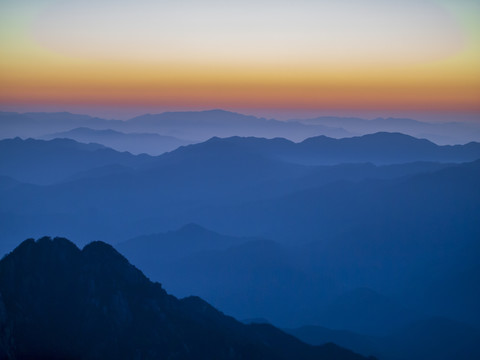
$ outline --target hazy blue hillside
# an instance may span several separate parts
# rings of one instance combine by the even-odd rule
[[[171,231],[164,233],[153,234],[136,237],[125,242],[120,243],[116,246],[119,251],[126,255],[131,262],[135,264],[141,264],[143,270],[149,274],[158,270],[157,266],[166,267],[170,263],[174,262],[200,252],[215,251],[222,250],[244,242],[252,241],[254,238],[241,238],[223,235],[206,229],[196,224],[191,223],[184,226],[176,231]]]
[[[118,249],[134,264],[143,270],[151,279],[159,280],[177,296],[181,297],[196,294],[206,299],[217,307],[239,319],[263,316],[273,320],[275,324],[299,324],[310,317],[313,303],[319,304],[325,297],[324,290],[331,286],[330,281],[310,273],[303,272],[295,263],[289,249],[271,240],[225,236],[197,226],[190,225],[177,231],[136,238],[122,244],[118,244]],[[302,303],[302,307],[295,309],[291,308],[294,303]]]
[[[183,229],[178,231],[138,238],[119,245],[122,252],[153,279],[162,279],[177,296],[185,296],[193,292],[199,294],[221,309],[241,318],[265,317],[274,323],[283,326],[296,326],[310,322],[340,329],[346,329],[372,334],[386,334],[422,316],[422,312],[408,307],[421,308],[425,314],[442,314],[464,319],[469,322],[478,322],[474,315],[478,298],[478,284],[473,284],[475,276],[468,277],[472,286],[457,294],[457,302],[451,302],[453,291],[448,295],[445,288],[453,290],[459,286],[452,278],[444,277],[446,273],[456,271],[475,264],[478,248],[475,244],[476,237],[464,237],[460,243],[454,239],[442,244],[445,238],[427,240],[421,247],[412,248],[402,236],[393,237],[391,233],[384,235],[391,240],[383,245],[384,250],[375,243],[381,239],[365,237],[365,233],[359,233],[358,237],[327,246],[322,240],[311,244],[282,244],[270,241],[222,236],[199,227],[188,226],[188,232]],[[354,289],[365,284],[394,294],[392,298],[382,295],[370,289]],[[186,242],[185,233],[189,236],[188,243],[196,243],[182,257],[178,251]],[[407,248],[396,256],[392,254],[403,244]],[[470,256],[462,254],[465,246],[472,248]],[[432,278],[439,279],[439,287],[432,286]],[[444,264],[432,269],[432,263]],[[301,302],[302,306],[293,308],[296,302]],[[420,238],[412,238],[415,243]]]
[[[342,291],[335,279],[321,273],[306,270],[302,265],[303,259],[298,259],[299,249],[291,246],[286,246],[267,240],[248,238],[237,238],[221,235],[192,224],[175,232],[139,237],[118,245],[119,250],[134,264],[138,266],[152,279],[161,281],[177,296],[187,296],[193,294],[198,294],[222,310],[240,319],[245,318],[265,317],[275,323],[284,326],[307,323],[314,320],[329,327],[341,329],[346,328],[364,333],[384,334],[419,318],[418,314],[369,289],[354,289],[334,299],[333,295]],[[301,307],[293,308],[295,303],[302,303]]]
[[[223,310],[239,318],[263,317],[283,326],[313,322],[339,329],[348,329],[366,334],[388,334],[423,316],[420,312],[411,310],[403,303],[407,297],[403,294],[396,294],[396,299],[386,297],[369,289],[357,289],[341,293],[346,286],[338,283],[344,280],[336,268],[325,264],[320,271],[304,265],[311,259],[304,254],[302,248],[283,245],[270,241],[223,236],[196,226],[189,226],[188,231],[181,229],[177,232],[141,237],[119,245],[119,249],[135,264],[145,271],[151,279],[161,279],[176,296],[187,296],[193,292],[199,294]],[[186,251],[183,257],[177,252],[185,243],[188,232],[189,243],[196,242],[192,251]],[[323,263],[329,257],[315,252],[310,254],[312,261]],[[379,274],[386,280],[400,274]],[[215,239],[214,246],[204,244],[207,238]],[[363,276],[371,274],[356,267],[356,272]],[[444,304],[446,297],[435,298],[435,303]],[[469,313],[475,309],[472,300],[472,306],[462,311]],[[399,283],[392,286],[397,292],[403,285]],[[296,302],[302,302],[302,307],[293,307]],[[417,297],[415,305],[422,304]],[[426,307],[426,314],[433,309]],[[336,298],[331,298],[335,294],[341,294]],[[443,285],[447,284],[456,285],[444,281]],[[379,258],[371,260],[378,262]],[[429,285],[427,280],[423,285]]]
[[[479,164],[476,162],[402,180],[378,181],[366,181],[355,184],[343,183],[332,184],[313,190],[306,191],[280,199],[245,204],[235,209],[196,217],[196,221],[223,231],[257,234],[290,243],[310,241],[299,256],[306,270],[319,274],[329,273],[339,283],[349,288],[360,285],[374,288],[389,293],[402,293],[402,300],[436,314],[447,314],[469,322],[480,323],[474,302],[480,301],[478,284],[467,280],[477,278],[474,271],[468,273],[474,277],[460,277],[461,272],[467,272],[476,264],[479,252],[480,227],[478,221],[480,214]],[[455,279],[449,274],[459,274]],[[442,291],[446,286],[451,292]]]
[[[204,141],[214,136],[224,137],[229,136],[286,137],[296,141],[300,141],[308,137],[321,134],[334,137],[340,137],[351,136],[352,134],[338,127],[332,127],[320,125],[307,125],[297,122],[289,122],[260,118],[222,110],[210,110],[208,111],[168,112],[157,114],[145,114],[126,121],[100,119],[93,117],[68,113],[16,113],[0,112],[0,138],[21,137],[40,137],[54,133],[68,131],[76,128],[83,127],[100,130],[107,129],[130,133],[152,133],[195,141]]]

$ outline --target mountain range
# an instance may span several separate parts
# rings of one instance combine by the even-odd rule
[[[477,256],[479,252],[480,181],[479,162],[478,143],[453,146],[439,146],[427,141],[400,134],[380,133],[345,139],[313,138],[297,143],[284,139],[240,138],[214,138],[202,143],[185,146],[160,156],[140,155],[118,152],[98,144],[82,144],[69,139],[41,140],[8,139],[0,141],[0,229],[2,254],[11,250],[20,238],[56,233],[71,238],[79,245],[96,239],[114,243],[129,242],[117,246],[132,262],[155,280],[165,282],[175,296],[200,295],[217,307],[241,319],[267,317],[273,324],[285,327],[319,325],[377,335],[390,331],[380,321],[383,316],[392,324],[403,325],[384,314],[374,321],[355,323],[352,315],[343,324],[339,315],[328,319],[326,309],[338,298],[359,288],[367,288],[421,314],[450,318],[477,326],[480,322],[475,305],[479,300]],[[289,311],[300,300],[303,307]]]
[[[60,238],[42,238],[37,241],[26,240],[0,261],[0,359],[116,359],[121,358],[164,359],[315,359],[360,360],[365,358],[333,344],[310,346],[270,325],[245,325],[223,314],[198,297],[189,297],[180,300],[168,294],[159,283],[152,283],[139,271],[109,245],[101,242],[92,242],[81,250],[68,240]]]
[[[242,297],[252,305],[242,307],[233,300],[233,291],[215,292],[215,282],[196,291],[219,308],[241,318],[265,317],[261,310],[268,310],[269,320],[282,326],[321,325],[325,319],[316,303],[326,307],[328,301],[346,291],[361,287],[371,288],[382,294],[395,294],[403,302],[431,314],[479,324],[480,320],[474,311],[479,292],[477,284],[464,279],[475,278],[480,230],[478,223],[480,198],[479,161],[461,164],[422,162],[378,166],[364,163],[323,166],[310,166],[286,161],[269,149],[278,145],[296,148],[297,144],[281,139],[268,140],[247,138],[213,139],[204,143],[184,147],[158,157],[120,153],[95,145],[83,145],[70,140],[3,140],[0,167],[0,228],[2,252],[12,250],[19,238],[55,233],[72,238],[80,245],[95,239],[117,243],[141,236],[175,230],[189,223],[195,223],[223,234],[252,239],[249,244],[237,239],[227,247],[213,248],[203,244],[203,255],[190,262],[179,259],[175,265],[177,280],[181,275],[183,285],[170,285],[175,294],[184,294],[195,282],[188,280],[214,273],[237,276],[238,284],[248,288],[250,282],[243,276],[262,263],[244,262],[250,252],[278,256],[271,265],[279,264],[290,280],[285,282],[310,302],[301,315],[286,312],[295,299],[285,296],[286,288],[267,282],[268,296],[283,296],[275,307],[245,291]],[[149,273],[146,261],[135,264]],[[255,288],[262,289],[262,277],[258,276]],[[224,278],[215,275],[219,284],[229,285]],[[358,140],[372,141],[373,134]],[[408,145],[416,140],[406,136]],[[170,281],[167,275],[156,280]],[[155,253],[146,246],[142,251]],[[473,144],[458,149],[469,149]],[[279,270],[272,266],[270,272]]]
[[[118,152],[99,144],[83,144],[67,139],[56,139],[48,141],[31,139],[23,140],[19,138],[0,140],[0,175],[9,176],[23,182],[43,184],[58,182],[85,171],[95,172],[97,168],[112,165],[135,169],[155,169],[164,171],[170,168],[167,174],[178,173],[180,166],[189,171],[221,171],[225,173],[237,171],[241,177],[250,174],[255,166],[268,170],[271,178],[278,177],[278,172],[287,170],[292,174],[311,172],[312,166],[327,165],[335,165],[341,163],[371,163],[379,165],[415,162],[459,162],[472,161],[480,158],[480,143],[451,146],[439,146],[431,142],[396,133],[379,133],[360,137],[334,139],[321,136],[307,139],[299,143],[279,138],[274,139],[233,137],[229,138],[214,138],[202,143],[182,147],[156,158],[145,154],[135,156],[125,152]],[[258,173],[252,173],[257,179]]]
[[[298,121],[303,124],[310,125],[335,126],[340,127],[353,134],[362,135],[378,132],[398,132],[420,138],[425,138],[438,144],[452,144],[465,143],[473,141],[478,141],[480,134],[480,127],[475,123],[448,122],[436,123],[424,122],[406,118],[377,118],[370,120],[352,117],[332,117],[325,116],[316,118],[292,120],[294,122]]]
[[[480,143],[473,142],[463,145],[447,146],[440,146],[424,139],[419,139],[399,133],[376,133],[357,137],[335,139],[322,136],[309,138],[299,143],[280,138],[270,139],[248,137],[213,138],[205,142],[187,147],[183,147],[169,156],[176,156],[180,154],[190,152],[199,155],[206,152],[215,153],[220,150],[240,151],[244,154],[251,154],[292,163],[307,165],[329,165],[343,163],[361,163],[370,162],[376,164],[389,164],[419,161],[457,162],[477,160],[480,156]]]
[[[70,238],[80,247],[98,239],[112,244],[153,281],[160,281],[177,297],[199,296],[218,309],[239,319],[264,319],[277,327],[293,329],[308,325],[311,332],[308,341],[334,341],[365,355],[394,360],[440,358],[441,353],[461,358],[479,329],[480,269],[478,265],[480,229],[480,143],[440,146],[430,141],[398,133],[379,133],[336,139],[321,135],[293,141],[284,138],[234,137],[213,137],[203,142],[182,146],[158,156],[115,151],[104,144],[110,136],[132,138],[136,133],[155,138],[152,145],[160,150],[159,135],[141,129],[147,126],[215,128],[216,121],[225,121],[224,125],[240,123],[243,115],[205,112],[183,114],[173,113],[121,122],[94,119],[70,114],[30,114],[30,119],[46,130],[75,123],[87,128],[73,131],[97,136],[98,143],[81,143],[68,138],[47,140],[12,138],[0,142],[0,254],[6,253],[17,247],[19,239],[55,234]],[[83,255],[68,257],[76,270],[71,279],[76,278]],[[82,251],[69,244],[67,253],[89,253],[90,244]],[[111,327],[111,321],[100,316],[94,320]],[[258,124],[257,118],[245,119],[246,134],[250,123]],[[456,330],[461,335],[452,342],[441,340],[453,336]],[[429,344],[442,341],[442,346],[435,349]],[[121,128],[133,124],[138,121],[138,128]],[[120,126],[118,130],[109,130],[112,124]],[[93,243],[101,247],[108,248],[105,243]],[[9,349],[8,340],[0,348]],[[311,129],[307,123],[298,129]],[[272,335],[262,334],[263,341]]]
[[[154,133],[125,133],[109,129],[102,130],[98,130],[85,127],[79,127],[68,131],[45,135],[41,139],[49,140],[61,138],[71,139],[83,143],[97,143],[121,152],[127,151],[133,154],[139,154],[144,153],[152,155],[159,155],[166,152],[174,150],[179,147],[191,143],[191,142],[170,136],[164,136]]]
[[[324,117],[283,121],[268,119],[221,110],[208,110],[207,111],[169,112],[154,114],[146,114],[124,121],[102,119],[85,115],[66,113],[16,113],[0,112],[0,130],[1,138],[19,137],[26,138],[30,137],[39,138],[56,133],[63,133],[78,128],[88,128],[92,130],[113,130],[125,133],[151,133],[196,142],[204,141],[212,137],[250,136],[271,138],[282,137],[298,142],[307,138],[321,135],[336,138],[356,136],[379,132],[399,132],[420,138],[425,138],[439,144],[462,144],[480,140],[480,127],[473,123],[452,122],[444,123],[428,123],[411,119],[381,118],[370,120],[356,118]],[[158,154],[159,150],[152,148],[152,155]],[[143,146],[142,150],[151,149]]]
[[[408,178],[423,173],[435,184],[436,173],[442,169],[464,169],[455,164],[423,162],[380,166],[362,163],[325,166],[310,166],[284,161],[269,149],[279,143],[296,149],[296,144],[281,139],[267,140],[246,138],[213,139],[204,143],[184,147],[158,157],[121,153],[96,145],[86,145],[63,139],[48,141],[12,139],[0,141],[0,173],[4,178],[0,188],[4,243],[4,252],[15,239],[33,235],[38,237],[46,233],[61,233],[85,244],[92,237],[112,241],[177,228],[193,221],[226,234],[262,236],[274,239],[299,238],[303,241],[316,238],[321,224],[326,224],[321,237],[331,236],[332,226],[345,229],[341,222],[350,223],[352,205],[356,204],[358,214],[369,213],[360,208],[369,204],[365,196],[382,202],[378,194],[399,187],[412,196],[425,196],[410,185]],[[341,211],[333,221],[318,222],[311,217],[304,217],[295,225],[296,213],[288,214],[293,205],[311,207],[316,193],[325,193],[325,199],[315,203],[330,214]],[[453,183],[438,193],[437,201],[452,192],[463,191]],[[280,223],[268,214],[274,214],[285,220]],[[432,192],[427,181],[425,194]],[[475,190],[475,174],[470,179]],[[458,148],[468,150],[474,144]],[[355,197],[348,196],[359,189]],[[389,203],[384,201],[382,207],[388,207]],[[475,154],[467,152],[469,158]],[[258,216],[249,218],[254,212]],[[415,140],[407,137],[408,142]]]
[[[262,118],[221,110],[209,110],[207,111],[175,112],[167,112],[159,114],[145,114],[126,121],[101,119],[93,117],[68,113],[16,113],[0,112],[0,132],[3,138],[14,137],[18,136],[24,138],[30,137],[39,138],[55,133],[68,131],[81,127],[97,130],[113,130],[126,133],[151,133],[194,141],[204,141],[214,136],[226,137],[231,136],[288,137],[295,141],[299,141],[311,136],[321,134],[334,137],[342,137],[352,135],[348,132],[338,127],[330,127],[319,125],[307,125],[296,122],[288,122]]]

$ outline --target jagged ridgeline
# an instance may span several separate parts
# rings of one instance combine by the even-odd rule
[[[112,247],[102,242],[92,242],[81,250],[68,240],[63,238],[52,239],[45,237],[36,241],[32,239],[26,240],[0,261],[0,359],[265,359],[311,359],[360,360],[365,358],[333,344],[310,346],[270,325],[264,324],[245,325],[220,312],[198,297],[189,297],[180,300],[168,294],[159,283],[153,283]]]

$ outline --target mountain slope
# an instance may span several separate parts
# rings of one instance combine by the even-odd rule
[[[161,358],[180,359],[292,359],[332,359],[359,360],[364,358],[333,345],[315,347],[307,345],[269,325],[245,325],[219,312],[199,298],[192,297],[181,300],[167,294],[158,283],[153,283],[110,246],[101,242],[90,243],[82,251],[66,239],[55,239],[43,238],[37,241],[27,240],[0,261],[0,331],[2,335],[0,345],[0,358],[24,359],[29,358],[109,359],[128,358],[157,359]]]
[[[126,121],[109,120],[65,112],[55,113],[16,113],[0,112],[0,138],[21,137],[40,137],[51,133],[68,131],[80,127],[87,127],[93,129],[110,129],[123,132],[158,133],[198,141],[203,141],[214,136],[226,137],[233,136],[282,137],[295,141],[301,141],[309,137],[321,135],[338,138],[381,132],[399,132],[413,136],[427,139],[439,144],[462,144],[480,140],[480,126],[473,123],[463,122],[433,123],[417,121],[412,119],[384,118],[369,120],[358,118],[334,117],[323,117],[311,119],[297,119],[286,121],[280,121],[273,119],[267,119],[221,110],[205,110],[207,111],[169,112],[157,114],[145,114]]]
[[[311,316],[308,312],[311,308],[319,307],[330,281],[310,273],[303,273],[294,262],[291,254],[292,250],[270,240],[255,238],[230,237],[209,231],[196,225],[191,224],[176,231],[160,234],[138,237],[117,245],[118,250],[153,280],[162,281],[174,295],[183,297],[193,294],[199,295],[221,310],[239,318],[267,317],[284,326],[296,326],[310,320]],[[294,303],[302,303],[302,307],[294,308]]]
[[[199,252],[216,251],[224,249],[243,242],[251,241],[254,238],[240,238],[222,235],[204,228],[196,224],[191,223],[184,226],[178,230],[136,237],[125,242],[117,244],[116,248],[123,254],[125,254],[130,261],[135,264],[142,264],[142,269],[150,268],[154,270],[158,263],[163,264],[167,264],[192,255]]]

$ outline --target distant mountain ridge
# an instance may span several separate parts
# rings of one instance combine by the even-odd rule
[[[136,156],[126,152],[118,152],[99,144],[83,144],[70,139],[37,140],[16,138],[0,140],[0,175],[6,175],[26,183],[49,184],[64,180],[80,172],[108,165],[121,165],[127,167],[136,168],[153,161],[153,158],[145,154]]]
[[[237,135],[246,136],[281,137],[288,137],[297,141],[302,140],[310,136],[321,134],[336,137],[350,136],[350,133],[340,128],[317,125],[308,125],[262,118],[221,110],[207,110],[203,111],[169,112],[157,114],[145,114],[126,121],[101,119],[84,115],[79,115],[68,113],[14,113],[0,112],[0,133],[3,138],[20,136],[24,138],[31,137],[40,138],[49,134],[68,131],[80,127],[86,127],[99,130],[106,129],[130,133],[155,133],[165,136],[171,136],[196,142],[206,140],[214,136],[224,137]]]
[[[398,132],[410,135],[415,137],[426,138],[438,144],[446,145],[449,144],[464,144],[473,141],[479,141],[480,137],[480,125],[473,123],[443,122],[435,123],[423,122],[416,120],[405,118],[379,118],[368,120],[355,117],[332,117],[325,116],[317,118],[290,120],[299,122],[308,125],[316,125],[340,127],[356,135],[364,135],[369,133],[382,132]]]
[[[302,302],[301,294],[309,293],[309,299],[304,299],[303,307],[317,299],[312,288],[322,288],[323,284],[315,282],[316,277],[304,273],[291,263],[289,248],[285,248],[276,242],[256,237],[236,237],[223,235],[194,224],[189,224],[175,231],[137,237],[116,245],[117,249],[153,280],[161,280],[174,295],[182,297],[197,294],[222,310],[238,318],[257,316],[261,315],[274,318],[278,324],[283,320],[280,315],[285,310],[284,303]],[[293,313],[300,313],[302,309],[292,310],[283,317],[291,320]],[[263,298],[262,305],[253,303],[257,297]],[[264,291],[268,282],[269,291]]]
[[[23,242],[15,250],[0,261],[0,359],[55,358],[84,359],[114,359],[125,358],[158,359],[162,358],[179,359],[264,359],[312,359],[360,360],[366,358],[332,344],[320,346],[309,346],[269,325],[245,325],[221,313],[199,298],[191,297],[180,300],[166,293],[160,284],[151,282],[108,244],[96,241],[80,250],[72,243],[65,239],[42,238],[35,242],[31,239]]]
[[[171,134],[175,136],[200,140],[205,140],[214,136],[220,137],[237,136],[247,136],[266,137],[270,138],[277,137],[286,137],[298,141],[315,134],[323,134],[334,137],[342,137],[351,135],[350,133],[338,127],[334,127],[319,125],[306,125],[296,122],[288,122],[262,118],[218,109],[213,110],[178,112],[168,112],[157,114],[148,114],[139,116],[129,120],[128,121],[129,126],[137,127],[139,126],[154,129],[159,132]]]
[[[42,113],[26,113],[0,112],[0,130],[1,138],[7,138],[20,137],[24,138],[35,137],[40,137],[50,133],[67,131],[79,127],[90,127],[96,129],[115,129],[120,126],[121,127],[123,122],[119,120],[108,120],[86,115],[73,114],[68,112]]]
[[[181,146],[189,144],[192,142],[169,136],[164,136],[154,133],[126,133],[109,129],[98,130],[85,127],[79,127],[68,131],[45,135],[41,139],[49,140],[57,138],[65,138],[72,139],[79,142],[86,143],[98,143],[118,151],[127,151],[133,154],[137,154],[146,153],[152,155],[159,155],[166,152],[171,151]]]
[[[419,139],[399,133],[376,133],[357,137],[335,139],[324,136],[312,137],[298,143],[282,138],[267,139],[263,138],[247,137],[212,138],[205,142],[181,148],[165,156],[171,157],[176,155],[196,152],[198,157],[201,151],[211,153],[234,149],[244,152],[288,162],[306,165],[329,165],[343,163],[361,163],[370,162],[376,164],[388,164],[421,161],[458,162],[476,160],[480,158],[480,143],[472,142],[465,145],[452,145],[439,146],[425,139]]]
[[[41,137],[49,134],[68,131],[80,127],[86,127],[94,129],[109,129],[130,133],[155,133],[193,141],[204,141],[212,137],[249,136],[274,138],[283,137],[295,141],[301,141],[309,137],[321,135],[337,138],[356,136],[379,132],[400,132],[416,137],[426,138],[438,144],[463,144],[473,141],[480,141],[480,124],[454,122],[444,123],[428,123],[411,119],[381,118],[371,120],[343,117],[322,117],[310,119],[296,119],[288,121],[269,119],[222,110],[206,110],[204,111],[183,111],[141,115],[126,121],[101,119],[85,115],[66,113],[16,113],[0,112],[0,134],[2,138],[17,137]]]
[[[230,171],[236,171],[241,176],[249,176],[258,177],[258,172],[262,172],[272,178],[280,178],[278,172],[297,176],[311,171],[313,166],[347,163],[398,164],[412,162],[459,162],[472,161],[480,158],[480,143],[470,143],[465,145],[439,146],[425,139],[417,139],[406,135],[394,133],[378,133],[359,137],[336,139],[321,136],[307,139],[298,144],[283,138],[270,139],[249,137],[212,138],[205,142],[181,147],[157,157],[144,154],[135,155],[125,152],[118,152],[99,144],[84,144],[68,139],[39,140],[31,139],[23,140],[19,138],[0,140],[0,175],[9,176],[23,182],[45,184],[49,184],[75,177],[80,173],[84,173],[89,178],[88,171],[97,172],[92,177],[97,177],[99,172],[94,169],[115,165],[133,169],[155,169],[179,176],[183,171],[196,169],[200,172],[209,171],[225,175]],[[108,174],[107,170],[99,173]]]

